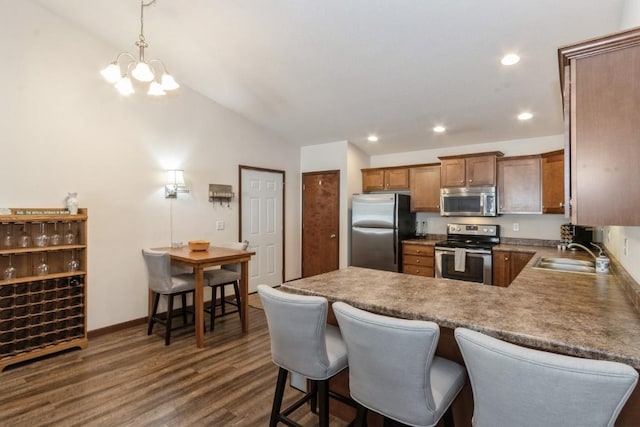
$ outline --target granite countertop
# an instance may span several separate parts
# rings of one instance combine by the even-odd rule
[[[366,310],[396,317],[429,320],[448,328],[467,327],[513,343],[558,353],[589,358],[619,361],[640,370],[640,313],[626,293],[621,281],[625,277],[620,266],[612,258],[611,275],[577,273],[545,270],[533,267],[539,256],[590,259],[585,252],[562,251],[548,247],[513,245],[499,245],[496,249],[536,252],[531,260],[510,286],[505,288],[453,280],[432,278],[352,267],[283,284],[281,289],[294,293],[325,296],[331,302],[340,300]]]

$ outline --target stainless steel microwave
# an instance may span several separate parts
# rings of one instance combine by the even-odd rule
[[[496,187],[492,186],[474,187],[441,188],[441,198],[440,202],[442,216],[496,216]]]

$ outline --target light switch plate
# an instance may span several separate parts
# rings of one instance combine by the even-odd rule
[[[216,221],[216,230],[224,230],[224,221],[220,220]]]

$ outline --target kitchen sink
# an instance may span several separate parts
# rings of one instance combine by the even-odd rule
[[[595,267],[593,261],[586,261],[564,258],[558,258],[540,257],[533,266],[537,268],[560,271],[595,274]]]

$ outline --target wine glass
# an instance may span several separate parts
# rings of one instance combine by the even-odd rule
[[[72,225],[69,221],[69,223],[67,223],[67,229],[64,235],[64,243],[68,245],[71,245],[75,243],[75,235],[72,228]]]
[[[15,238],[14,238],[12,230],[12,226],[11,224],[7,224],[5,232],[2,238],[2,248],[5,249],[9,249],[13,247],[15,242]]]
[[[18,247],[22,248],[26,248],[31,246],[31,237],[27,233],[25,227],[23,227],[20,235],[18,238]]]
[[[36,268],[36,275],[39,276],[46,276],[49,272],[49,267],[46,263],[46,256],[43,252],[40,258],[40,263]]]
[[[34,238],[34,245],[37,247],[43,247],[47,246],[49,241],[49,237],[46,233],[46,225],[43,221],[43,223],[40,223],[40,229],[38,233]]]
[[[3,276],[5,280],[8,280],[16,278],[16,268],[12,266],[12,255],[9,255],[9,263],[7,267],[4,270]]]
[[[76,258],[75,254],[75,250],[72,250],[71,257],[70,261],[67,264],[67,271],[70,272],[74,272],[79,270],[80,266],[80,262]]]
[[[54,228],[52,233],[50,237],[49,238],[49,242],[52,246],[56,246],[60,245],[62,241],[62,237],[60,233],[58,231],[57,222],[54,222]]]

